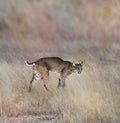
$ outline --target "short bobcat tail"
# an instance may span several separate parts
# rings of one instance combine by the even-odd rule
[[[26,65],[29,66],[35,65],[34,64],[34,62],[29,63],[31,62],[26,61]]]

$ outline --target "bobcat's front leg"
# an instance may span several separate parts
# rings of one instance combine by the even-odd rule
[[[58,87],[65,87],[65,83],[66,75],[65,74],[66,68],[63,68],[61,72],[59,80]]]
[[[63,87],[64,88],[66,84],[65,83],[67,76],[71,74],[73,72],[69,70],[67,66],[66,68],[64,68],[61,72],[61,73],[58,85]],[[61,83],[62,83],[62,84],[61,85]]]

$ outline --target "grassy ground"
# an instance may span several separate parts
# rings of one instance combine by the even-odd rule
[[[52,115],[53,119],[55,118],[59,120],[59,116],[64,122],[87,122],[91,123],[95,122],[111,122],[115,123],[119,121],[119,99],[120,101],[119,92],[120,88],[119,83],[119,72],[120,68],[119,64],[103,65],[98,65],[92,62],[89,67],[85,67],[81,75],[74,74],[70,76],[67,80],[65,89],[61,88],[59,89],[57,88],[58,80],[58,75],[54,74],[55,73],[50,73],[50,83],[47,85],[51,92],[48,92],[44,89],[42,81],[36,84],[31,93],[28,92],[28,88],[32,73],[31,72],[31,68],[28,68],[23,64],[16,63],[14,66],[6,63],[2,63],[0,69],[1,77],[0,75],[1,83],[0,89],[1,95],[1,116],[15,117],[24,116],[28,115],[33,116]]]
[[[99,0],[65,0],[67,1],[59,0],[17,0],[0,0],[0,123],[73,123],[119,123],[120,121],[120,79],[119,72],[120,74],[120,38],[119,34],[120,30],[120,15],[119,11],[120,7],[120,2],[117,0],[105,0],[107,1]],[[66,84],[66,88],[57,88],[58,80],[58,74],[50,73],[50,79],[48,84],[49,92],[44,89],[42,80],[36,84],[31,93],[28,92],[28,88],[32,75],[32,68],[25,65],[25,60],[33,61],[46,56],[57,56],[75,62],[83,60],[84,62],[83,71],[81,75],[73,74],[67,78]]]

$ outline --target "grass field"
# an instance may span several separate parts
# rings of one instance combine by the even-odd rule
[[[42,117],[44,115],[48,115],[45,117],[43,117],[44,120],[48,120],[50,122],[48,116],[52,115],[51,117],[57,121],[61,118],[62,122],[87,122],[91,123],[96,122],[94,123],[105,122],[112,122],[114,123],[119,122],[119,105],[120,107],[119,101],[120,97],[119,96],[120,91],[119,82],[119,74],[120,66],[119,64],[103,65],[98,65],[93,62],[88,66],[90,67],[85,67],[81,75],[74,74],[70,76],[67,80],[66,84],[66,88],[62,88],[58,89],[57,87],[58,81],[58,75],[54,74],[55,73],[50,73],[50,83],[48,84],[49,92],[44,89],[42,81],[36,84],[31,93],[28,92],[29,81],[30,81],[32,74],[31,68],[29,68],[23,64],[17,63],[13,65],[6,63],[2,63],[0,69],[0,73],[1,73],[0,77],[1,83],[0,82],[1,102],[1,115],[4,119],[4,117],[10,117],[29,116],[27,117],[33,116],[34,122],[34,116],[38,116]],[[28,117],[27,122],[30,122]],[[38,118],[40,121],[42,118]],[[9,119],[5,121],[10,121]],[[23,119],[20,120],[23,121]]]
[[[0,123],[119,123],[120,121],[120,55],[120,16],[120,2],[117,0],[64,0],[16,0],[0,0]],[[31,93],[28,92],[29,83],[32,76],[32,68],[25,65],[25,60],[33,61],[46,56],[57,56],[73,62],[84,61],[83,70],[81,75],[74,73],[67,78],[65,88],[57,88],[58,80],[59,75],[51,72],[48,87],[50,91],[48,93],[45,89],[42,81],[38,82],[32,89]]]

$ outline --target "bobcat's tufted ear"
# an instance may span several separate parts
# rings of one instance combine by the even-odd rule
[[[73,62],[73,66],[75,66],[76,65],[74,60]]]
[[[73,67],[74,66],[77,64],[73,63]]]

